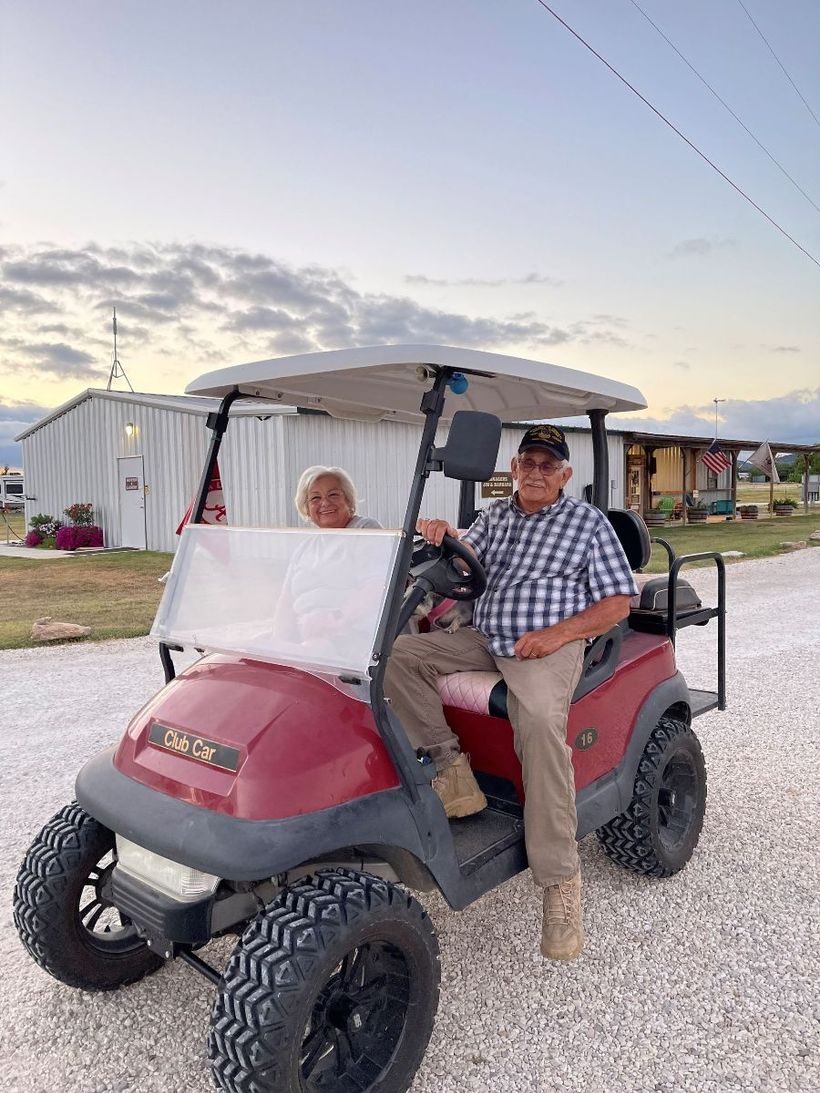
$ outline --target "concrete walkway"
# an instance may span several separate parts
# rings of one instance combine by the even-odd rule
[[[35,548],[0,543],[0,558],[10,557],[31,560],[48,560],[73,556],[74,552],[51,549],[40,550]]]

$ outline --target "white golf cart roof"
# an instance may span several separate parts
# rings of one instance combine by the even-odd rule
[[[470,383],[464,394],[446,398],[443,418],[448,419],[458,409],[480,410],[497,415],[503,422],[583,415],[593,408],[615,413],[646,408],[647,402],[639,391],[630,385],[558,365],[477,350],[435,345],[387,345],[308,353],[248,363],[206,373],[187,385],[186,394],[223,396],[237,387],[244,395],[270,399],[282,404],[321,409],[336,417],[376,421],[384,418],[416,423],[424,419],[418,408],[424,391],[431,385],[422,365],[447,367],[467,374]]]

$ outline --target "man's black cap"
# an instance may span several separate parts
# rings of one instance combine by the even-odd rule
[[[561,460],[569,460],[569,451],[564,432],[556,426],[551,424],[539,424],[530,427],[524,435],[518,449],[519,455],[528,449],[536,447],[545,449]]]

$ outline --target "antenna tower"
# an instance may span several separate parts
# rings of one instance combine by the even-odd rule
[[[118,358],[117,353],[117,326],[116,309],[114,306],[113,311],[113,349],[112,362],[106,389],[110,391],[112,386],[112,382],[118,379],[124,379],[132,393],[134,390],[121,363]]]

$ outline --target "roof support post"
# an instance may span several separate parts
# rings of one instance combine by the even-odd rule
[[[738,465],[738,452],[735,450],[731,450],[731,492],[732,514],[736,519],[737,515],[737,497]]]
[[[606,410],[595,409],[588,412],[591,425],[593,453],[593,486],[592,503],[604,513],[608,511],[610,504],[609,458],[605,422]]]

